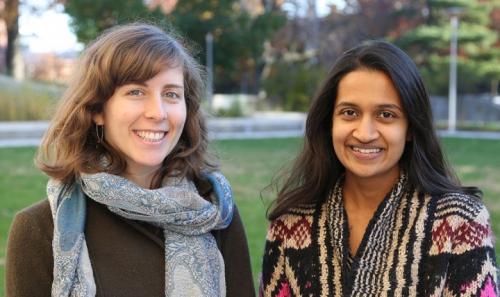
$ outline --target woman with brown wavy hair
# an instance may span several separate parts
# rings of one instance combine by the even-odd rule
[[[207,155],[207,132],[199,104],[203,94],[203,82],[200,67],[178,40],[153,25],[136,23],[112,28],[98,38],[85,50],[76,73],[64,95],[41,145],[37,159],[38,167],[50,177],[47,188],[47,199],[23,210],[15,216],[9,236],[6,265],[6,290],[8,296],[254,296],[247,244],[242,224],[233,202],[230,185]]]

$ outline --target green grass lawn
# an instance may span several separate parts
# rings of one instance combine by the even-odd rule
[[[264,199],[261,199],[261,190],[267,186],[276,172],[292,160],[300,147],[301,143],[300,139],[271,139],[267,140],[231,140],[215,142],[213,147],[220,160],[222,171],[232,184],[235,198],[245,225],[251,254],[254,276],[256,280],[260,269],[260,262],[264,243],[267,224],[265,217],[265,212],[272,195],[269,191],[263,193]],[[0,150],[0,287],[4,287],[3,281],[5,252],[8,230],[15,212],[28,205],[45,197],[45,189],[46,177],[37,171],[33,166],[34,148],[6,148]],[[500,202],[496,201],[500,194],[500,159],[497,154],[500,150],[500,140],[444,139],[444,146],[449,155],[449,159],[465,185],[476,185],[481,187],[485,195],[484,200],[490,211],[493,221],[494,232],[500,235]],[[496,252],[500,251],[498,242]]]

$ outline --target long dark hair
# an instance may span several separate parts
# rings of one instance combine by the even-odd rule
[[[369,41],[346,52],[338,59],[329,72],[325,81],[313,101],[307,116],[304,146],[290,170],[282,174],[281,179],[285,181],[278,192],[278,197],[271,206],[268,216],[271,220],[286,212],[289,208],[304,204],[318,203],[325,199],[345,169],[338,159],[334,152],[331,133],[333,110],[336,101],[338,84],[346,74],[358,69],[367,69],[381,71],[390,77],[400,97],[408,119],[411,140],[406,144],[400,163],[401,168],[407,173],[410,184],[432,195],[440,195],[451,192],[458,192],[481,196],[481,192],[475,187],[461,187],[458,179],[446,161],[433,125],[433,120],[429,96],[416,66],[408,55],[396,46],[384,41]]]

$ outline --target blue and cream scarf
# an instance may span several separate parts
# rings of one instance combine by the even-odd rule
[[[86,297],[95,296],[96,288],[84,233],[86,214],[86,196],[108,207],[111,212],[128,219],[147,222],[163,229],[165,240],[165,296],[225,296],[225,285],[224,262],[211,231],[226,228],[232,220],[234,206],[230,185],[222,174],[214,172],[206,175],[207,180],[213,185],[215,198],[212,204],[200,196],[192,182],[185,179],[168,179],[162,188],[151,190],[145,189],[122,177],[106,173],[83,174],[78,182],[68,187],[54,180],[49,181],[47,190],[54,222],[53,254],[54,258],[54,266],[52,290],[52,296],[77,296]]]

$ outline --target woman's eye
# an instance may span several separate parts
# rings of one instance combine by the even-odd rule
[[[391,112],[385,111],[381,111],[383,112],[380,112],[379,116],[384,119],[389,119],[397,117]]]
[[[126,94],[133,96],[139,96],[143,95],[143,92],[142,91],[138,89],[133,89],[135,90],[131,90]]]
[[[164,96],[171,99],[179,99],[180,97],[180,95],[178,93],[174,92],[169,91],[171,92],[166,92],[165,91]]]
[[[357,115],[356,111],[349,109],[347,110],[342,110],[340,114],[344,116],[351,117],[355,117]]]

